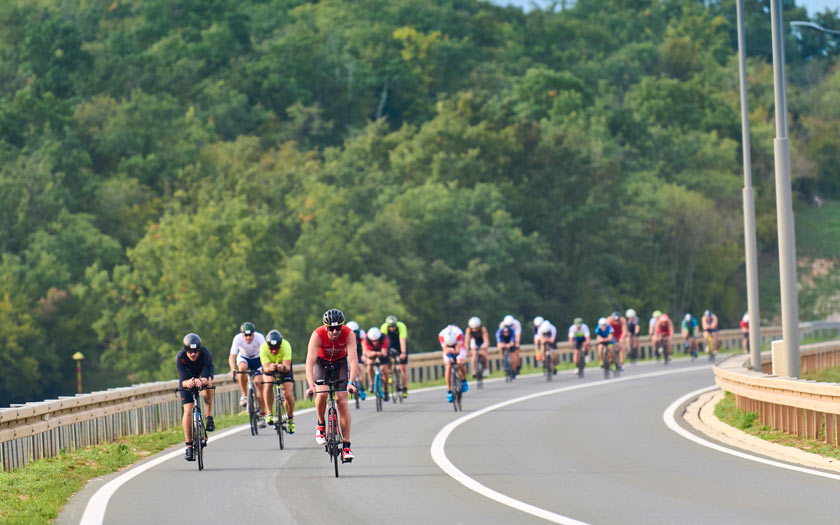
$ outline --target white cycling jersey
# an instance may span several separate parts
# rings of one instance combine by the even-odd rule
[[[568,338],[585,337],[590,337],[590,330],[586,323],[582,323],[579,328],[574,324],[571,325],[568,332]]]
[[[557,329],[553,324],[549,323],[550,329],[548,334],[547,335],[547,340],[556,339]],[[546,337],[546,333],[545,335],[541,330],[539,334],[540,337]]]
[[[241,332],[234,337],[229,354],[233,355],[239,354],[238,355],[243,358],[252,359],[260,357],[260,346],[266,342],[264,335],[259,332],[254,332],[254,337],[251,343],[249,344],[245,341],[245,337]]]

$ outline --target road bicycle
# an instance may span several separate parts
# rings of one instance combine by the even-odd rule
[[[552,382],[554,374],[554,369],[553,356],[554,346],[550,343],[542,343],[543,349],[543,371],[545,375],[548,382]]]
[[[284,393],[281,382],[275,376],[273,381],[262,381],[259,383],[273,385],[274,393],[274,423],[273,425],[278,436],[279,444],[281,450],[285,448],[285,435],[288,431],[288,414],[286,410]]]
[[[459,366],[457,362],[457,354],[447,354],[452,364],[450,373],[451,381],[451,391],[453,399],[453,407],[455,411],[462,411],[462,404],[461,404],[463,392],[462,391],[462,379],[460,376]]]
[[[357,376],[354,382],[353,382],[356,388],[356,392],[354,395],[355,403],[357,410],[360,409],[361,401],[361,397],[362,387],[361,382]],[[362,366],[361,364],[358,366]]]
[[[697,359],[698,355],[698,345],[697,341],[696,336],[689,335],[688,340],[684,341],[684,350],[691,355],[693,361]]]
[[[711,330],[705,330],[704,333],[705,348],[709,355],[709,361],[714,362],[716,354],[718,350],[715,347],[715,341]]]
[[[192,412],[191,429],[192,438],[191,447],[193,451],[193,458],[196,460],[199,472],[204,469],[204,449],[207,445],[207,438],[200,406],[201,402],[199,393],[204,390],[213,390],[216,386],[208,387],[202,385],[201,387],[184,388],[180,387],[175,389],[176,392],[191,392],[194,399],[194,404]]]
[[[618,352],[614,342],[612,341],[608,341],[606,342],[598,342],[599,346],[603,346],[603,361],[602,366],[604,369],[604,378],[609,379],[611,369],[612,369],[614,377],[619,377],[621,372],[618,360]]]
[[[666,335],[662,334],[656,344],[657,348],[656,349],[657,360],[660,357],[659,348],[663,349],[662,350],[662,354],[664,358],[664,364],[666,365],[670,362],[671,358],[671,350],[670,346],[671,346],[670,334]]]
[[[393,404],[396,404],[398,397],[401,404],[403,402],[402,395],[402,378],[398,363],[400,354],[398,350],[394,349],[389,349],[389,354],[391,361],[393,364],[393,372],[390,377],[391,377],[393,388],[391,388]]]
[[[353,460],[344,460],[342,453],[343,451],[343,438],[340,426],[340,422],[335,400],[336,386],[339,381],[339,376],[341,368],[339,364],[328,363],[324,363],[324,378],[316,381],[316,385],[322,385],[326,384],[329,388],[326,415],[326,437],[325,450],[328,454],[334,466],[335,477],[339,477],[339,463],[348,463]]]
[[[639,354],[638,337],[634,334],[629,334],[628,341],[628,345],[629,349],[628,356],[631,362],[631,364],[635,365],[640,356]]]
[[[579,378],[584,378],[584,369],[586,365],[586,351],[584,348],[585,339],[579,338],[575,338],[575,348],[577,351],[577,360],[576,365],[578,370],[577,374]]]
[[[237,373],[238,374],[247,374],[249,378],[249,386],[247,392],[247,407],[249,415],[250,428],[252,437],[258,435],[259,423],[259,405],[254,378],[257,372],[256,370],[249,370],[242,372],[234,369],[234,380]]]
[[[377,357],[374,366],[375,373],[372,382],[372,391],[375,397],[376,402],[375,404],[377,412],[381,412],[383,407],[383,401],[384,395],[382,381],[382,376],[380,368],[380,364]]]
[[[504,362],[505,380],[507,384],[513,381],[515,377],[515,372],[512,367],[510,357],[510,349],[504,349]]]
[[[480,354],[476,355],[476,360],[475,375],[477,387],[479,389],[483,389],[484,363]],[[477,349],[473,350],[477,353],[480,351]]]

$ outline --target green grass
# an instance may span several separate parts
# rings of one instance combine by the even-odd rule
[[[806,438],[776,430],[759,422],[757,413],[740,410],[735,405],[735,396],[727,391],[724,397],[716,406],[714,411],[716,416],[722,421],[749,434],[771,442],[793,447],[809,452],[831,458],[840,459],[840,449],[819,440]]]
[[[802,378],[822,382],[840,383],[840,367],[832,367],[814,372],[810,372],[802,375]]]

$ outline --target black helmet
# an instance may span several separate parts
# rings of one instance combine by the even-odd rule
[[[621,316],[620,312],[616,311],[612,313],[612,316],[614,320],[618,320],[622,317]]]
[[[283,340],[283,336],[281,334],[278,330],[271,330],[267,335],[266,340],[268,345],[271,349],[275,349],[279,348]]]
[[[194,333],[189,333],[183,337],[183,345],[185,350],[194,349],[192,350],[200,349],[202,345],[200,337]]]
[[[345,319],[343,312],[337,309],[328,309],[323,315],[323,324],[327,326],[335,326],[344,325]]]
[[[253,323],[249,322],[244,322],[240,327],[241,334],[242,333],[246,335],[252,335],[255,331],[255,326]]]

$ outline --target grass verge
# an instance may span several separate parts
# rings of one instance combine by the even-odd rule
[[[729,392],[725,392],[724,398],[717,404],[714,411],[716,416],[722,421],[749,434],[771,442],[800,449],[804,451],[840,460],[840,450],[822,441],[789,434],[776,430],[759,422],[757,413],[740,410],[735,405],[735,396]]]

